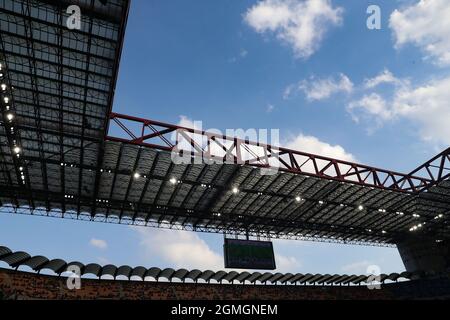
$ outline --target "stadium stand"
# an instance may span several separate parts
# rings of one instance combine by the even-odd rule
[[[107,265],[102,266],[92,263],[86,265],[79,262],[68,263],[61,259],[50,260],[42,256],[32,256],[23,251],[13,252],[8,247],[0,247],[0,261],[6,262],[13,270],[0,268],[0,299],[132,299],[170,300],[177,299],[187,300],[196,299],[235,300],[273,300],[277,299],[296,300],[373,300],[401,299],[420,298],[424,299],[435,298],[450,298],[450,275],[434,275],[421,272],[410,272],[383,274],[379,276],[380,289],[369,289],[368,285],[373,283],[368,275],[293,274],[249,272],[223,271],[214,272],[210,270],[205,271],[167,268],[162,270],[155,267],[151,268]],[[75,265],[80,268],[81,288],[69,290],[67,284],[68,268]],[[17,270],[25,266],[31,268],[35,273]],[[39,273],[45,270],[52,270],[55,275],[44,275]],[[99,279],[85,278],[89,275],[94,276]]]
[[[0,299],[43,299],[47,300],[62,299],[81,299],[85,300],[98,299],[161,300],[199,300],[275,300],[279,299],[288,300],[374,300],[450,298],[450,281],[448,277],[424,281],[420,280],[385,284],[381,284],[381,289],[370,290],[365,286],[360,285],[354,286],[293,285],[289,286],[283,285],[215,284],[186,283],[90,279],[82,279],[81,289],[68,290],[66,283],[66,278],[4,269],[0,269]]]
[[[50,270],[59,276],[70,269],[74,266],[79,267],[81,277],[91,275],[100,278],[108,276],[116,279],[121,276],[129,280],[133,278],[139,278],[143,280],[150,278],[156,281],[166,280],[171,282],[179,280],[185,282],[186,280],[196,282],[201,281],[209,283],[212,281],[220,283],[225,283],[255,284],[259,283],[266,284],[301,285],[350,285],[373,284],[373,278],[368,275],[355,275],[305,274],[299,273],[295,274],[289,273],[284,274],[267,272],[263,273],[257,272],[250,273],[246,271],[241,272],[231,271],[219,271],[215,272],[210,270],[202,271],[196,269],[189,271],[185,269],[181,269],[175,270],[171,268],[160,269],[156,267],[147,268],[140,266],[133,268],[126,265],[118,267],[110,264],[103,266],[93,263],[86,264],[76,261],[68,263],[61,259],[49,259],[43,256],[35,256],[31,257],[28,253],[22,251],[12,252],[9,248],[0,246],[0,261],[6,262],[11,268],[17,269],[22,266],[26,266],[39,273],[43,270]],[[405,272],[400,273],[382,274],[379,277],[380,282],[421,279],[426,275],[422,272]]]

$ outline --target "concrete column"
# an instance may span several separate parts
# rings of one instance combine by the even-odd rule
[[[442,242],[436,242],[436,239],[420,237],[412,237],[399,242],[397,245],[399,252],[405,266],[406,270],[411,272],[416,271],[441,272],[450,268],[450,256],[449,243],[444,241]]]

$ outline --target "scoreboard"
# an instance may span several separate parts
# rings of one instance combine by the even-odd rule
[[[239,239],[229,239],[225,238],[224,249],[225,268],[252,269],[274,270],[276,267],[272,242],[268,241],[243,240]]]

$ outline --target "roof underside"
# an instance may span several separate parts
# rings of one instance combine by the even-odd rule
[[[6,202],[18,207],[25,200],[30,208],[40,207],[41,198],[33,192],[46,192],[44,207],[48,210],[56,205],[50,201],[52,191],[57,190],[65,195],[67,177],[72,177],[68,171],[57,169],[52,165],[55,161],[59,163],[71,162],[79,165],[75,188],[79,194],[91,184],[91,173],[83,168],[87,166],[97,167],[102,162],[104,138],[108,124],[108,116],[111,110],[129,4],[128,0],[110,0],[106,1],[88,0],[68,1],[0,0],[0,62],[3,66],[4,81],[8,86],[5,95],[11,94],[9,103],[4,103],[0,115],[0,144],[2,203]],[[70,14],[66,13],[68,5],[78,5],[81,10],[81,29],[69,29],[66,23]],[[18,194],[7,196],[3,189],[18,190]],[[59,208],[65,211],[64,201],[59,201]],[[14,147],[20,147],[21,155],[16,155]],[[77,204],[77,210],[81,209],[81,199]],[[8,118],[9,114],[14,115],[13,119]]]
[[[14,205],[17,200],[19,207],[27,207],[32,200],[38,213],[48,215],[47,204],[53,212],[49,215],[62,216],[61,204],[65,204],[65,217],[90,220],[214,232],[236,233],[271,237],[358,243],[388,244],[396,242],[408,233],[412,226],[425,222],[424,228],[431,228],[440,221],[434,217],[450,212],[446,194],[450,187],[449,181],[444,181],[430,191],[419,196],[295,174],[281,172],[275,175],[261,175],[259,169],[248,166],[195,164],[185,165],[174,165],[169,152],[115,142],[107,141],[105,145],[105,154],[100,171],[100,181],[96,200],[92,199],[97,169],[95,165],[84,164],[83,185],[80,198],[78,194],[80,166],[75,164],[78,157],[78,153],[72,153],[63,166],[59,161],[47,161],[48,191],[44,189],[42,176],[37,162],[30,162],[29,175],[33,188],[30,198],[26,188],[2,187],[2,203]],[[448,232],[444,223],[438,230],[434,227],[433,235],[438,239],[446,239]],[[94,157],[96,152],[86,149],[84,155]],[[240,192],[232,193],[233,186],[238,186]],[[64,171],[64,183],[60,178]],[[137,172],[141,174],[137,178],[133,175]],[[442,196],[435,195],[442,192]]]
[[[0,0],[1,59],[7,68],[7,83],[13,87],[11,108],[15,115],[13,122],[5,118],[9,110],[3,109],[0,115],[0,151],[0,205],[22,212],[81,219],[204,231],[286,238],[374,244],[394,244],[408,234],[410,229],[420,224],[421,232],[428,232],[438,239],[449,238],[447,218],[450,207],[450,182],[445,180],[421,193],[408,193],[289,172],[279,172],[274,175],[261,175],[258,168],[246,165],[226,164],[174,164],[168,151],[115,141],[105,141],[129,3],[124,0],[107,1],[105,6],[99,1],[69,1],[73,4],[79,2],[82,9],[82,30],[66,29],[65,1],[23,1]],[[14,151],[15,146],[21,146],[19,158]]]

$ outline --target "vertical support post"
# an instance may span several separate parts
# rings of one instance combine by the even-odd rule
[[[420,237],[411,237],[397,244],[398,249],[406,269],[408,272],[421,271],[432,272],[437,273],[446,271],[450,266],[450,250],[448,241],[437,242],[436,239]]]

